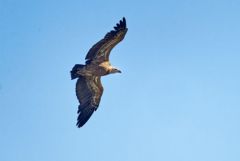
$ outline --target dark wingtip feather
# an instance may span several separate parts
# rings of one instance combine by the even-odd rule
[[[79,128],[83,126],[89,119],[95,110],[94,108],[86,108],[82,110],[79,115],[77,119],[77,124],[75,125]]]
[[[122,31],[126,30],[127,32],[126,24],[126,20],[124,16],[122,19],[123,20],[118,21],[120,22],[118,23],[113,27],[115,29],[113,30],[112,30],[106,34],[104,38],[107,39],[111,38],[120,31]]]
[[[123,18],[123,23],[126,28],[126,20],[124,16]]]
[[[123,26],[123,21],[121,19],[119,23],[121,24],[118,26]]]
[[[115,31],[122,30],[126,29],[126,20],[124,16],[123,19],[118,22],[120,23],[117,23],[115,27],[114,26]]]

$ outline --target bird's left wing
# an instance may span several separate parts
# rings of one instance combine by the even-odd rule
[[[100,77],[86,77],[80,76],[76,84],[76,94],[80,104],[78,107],[78,112],[77,125],[78,127],[82,127],[89,119],[93,113],[98,107],[100,102],[103,91],[103,88],[101,82]]]
[[[128,29],[127,30],[126,24],[126,20],[123,16],[123,19],[117,24],[116,25],[113,30],[107,33],[104,38],[94,45],[88,52],[85,59],[86,59],[86,63],[91,63],[89,62],[96,63],[100,63],[104,61],[108,61],[110,53],[114,46],[116,46],[119,42],[123,40]]]

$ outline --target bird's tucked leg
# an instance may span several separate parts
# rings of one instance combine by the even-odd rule
[[[71,73],[71,79],[74,79],[79,77],[81,75],[78,74],[78,70],[79,71],[84,68],[84,65],[78,64],[77,64],[72,68]]]

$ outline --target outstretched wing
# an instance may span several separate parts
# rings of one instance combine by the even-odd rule
[[[93,113],[98,107],[100,102],[103,91],[103,88],[101,82],[100,77],[86,77],[80,76],[82,77],[79,77],[77,82],[76,85],[76,95],[78,99],[80,104],[78,107],[78,112],[77,125],[78,127],[82,127],[89,119]]]
[[[112,49],[115,46],[122,40],[123,40],[128,29],[126,27],[126,21],[124,17],[123,18],[118,24],[117,23],[113,30],[107,33],[104,38],[94,45],[88,52],[85,59],[86,59],[86,63],[94,62],[95,63],[100,63],[104,61],[108,61],[109,60],[109,56]]]

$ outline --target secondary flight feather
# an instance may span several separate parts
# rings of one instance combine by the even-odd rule
[[[126,20],[123,16],[123,19],[118,23],[116,25],[113,30],[109,32],[98,42],[89,50],[85,58],[85,65],[80,64],[76,64],[71,71],[71,79],[78,79],[76,85],[76,96],[79,101],[78,112],[77,124],[76,124],[79,128],[83,126],[90,118],[94,111],[96,111],[100,103],[101,97],[103,93],[103,87],[101,83],[101,77],[109,74],[120,73],[122,72],[120,70],[112,66],[109,60],[109,56],[112,50],[119,42],[123,40],[128,30],[126,26]]]

